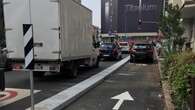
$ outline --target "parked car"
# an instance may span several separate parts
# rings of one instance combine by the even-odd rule
[[[130,50],[129,46],[129,43],[127,42],[119,42],[119,45],[121,49],[122,53],[129,53],[129,48]]]
[[[122,58],[121,50],[118,44],[114,43],[102,43],[100,46],[100,58],[110,58],[118,60]]]
[[[146,60],[152,62],[154,61],[154,48],[152,44],[151,43],[143,42],[137,42],[136,44],[135,42],[130,50],[130,54],[131,58],[130,57],[130,62],[135,62],[137,60]]]

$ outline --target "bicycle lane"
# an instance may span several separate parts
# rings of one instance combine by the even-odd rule
[[[157,65],[155,64],[126,64],[120,69],[112,74],[112,75],[105,79],[105,81],[73,103],[68,106],[69,107],[64,108],[64,110],[116,110],[163,110],[164,108],[163,98],[161,90],[160,81],[160,77]],[[125,101],[121,100],[119,99],[124,99]]]

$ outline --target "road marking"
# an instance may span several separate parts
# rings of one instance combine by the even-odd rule
[[[116,81],[112,80],[105,80],[106,83],[114,83]]]
[[[130,95],[128,91],[126,92],[125,92],[116,96],[115,96],[110,99],[119,100],[115,106],[114,105],[113,110],[119,110],[124,101],[134,101],[134,100],[131,95]]]
[[[26,89],[20,89],[10,88],[6,88],[4,92],[0,92],[0,95],[5,95],[5,96],[0,98],[0,107],[2,107],[15,102],[24,98],[30,96],[30,90]],[[35,90],[34,93],[36,93],[40,92],[40,90]]]
[[[136,64],[136,66],[147,66],[147,64]]]
[[[125,76],[134,76],[134,74],[123,73],[119,73],[116,75]]]
[[[129,61],[130,57],[129,56],[116,63],[99,73],[77,84],[49,98],[35,105],[35,109],[38,110],[60,110],[67,106],[68,105],[72,102],[76,100],[76,99],[96,86],[103,81],[104,81],[105,78],[110,75],[119,68]],[[25,110],[30,110],[30,108],[28,108]]]

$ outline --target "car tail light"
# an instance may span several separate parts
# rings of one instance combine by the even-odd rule
[[[11,67],[14,69],[17,69],[18,70],[23,68],[24,67],[20,64],[15,64]]]
[[[131,53],[135,53],[137,51],[135,49],[131,49],[129,52]]]
[[[148,52],[153,52],[153,49],[149,49]]]

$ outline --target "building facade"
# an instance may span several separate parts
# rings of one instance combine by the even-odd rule
[[[106,0],[102,0],[102,17],[101,15],[102,21],[102,33],[106,34],[107,32],[108,34],[115,33],[131,33],[150,32],[158,32],[158,23],[160,19],[160,14],[162,10],[163,6],[163,0]],[[140,5],[140,1],[141,1],[141,8],[138,6]],[[140,19],[141,23],[139,21]]]
[[[187,44],[191,44],[188,46],[193,50],[191,51],[195,52],[195,12],[194,14],[195,8],[195,0],[184,0],[184,6],[183,6],[181,11],[182,13],[183,21],[183,25],[185,29],[185,31],[183,37],[185,37],[187,41]]]
[[[181,8],[181,12],[183,21],[182,24],[185,29],[183,36],[186,40],[186,43],[185,48],[187,45],[187,47],[192,49],[193,52],[195,52],[195,12],[194,14],[195,8],[195,0],[169,0],[169,4],[176,5],[177,5]]]

